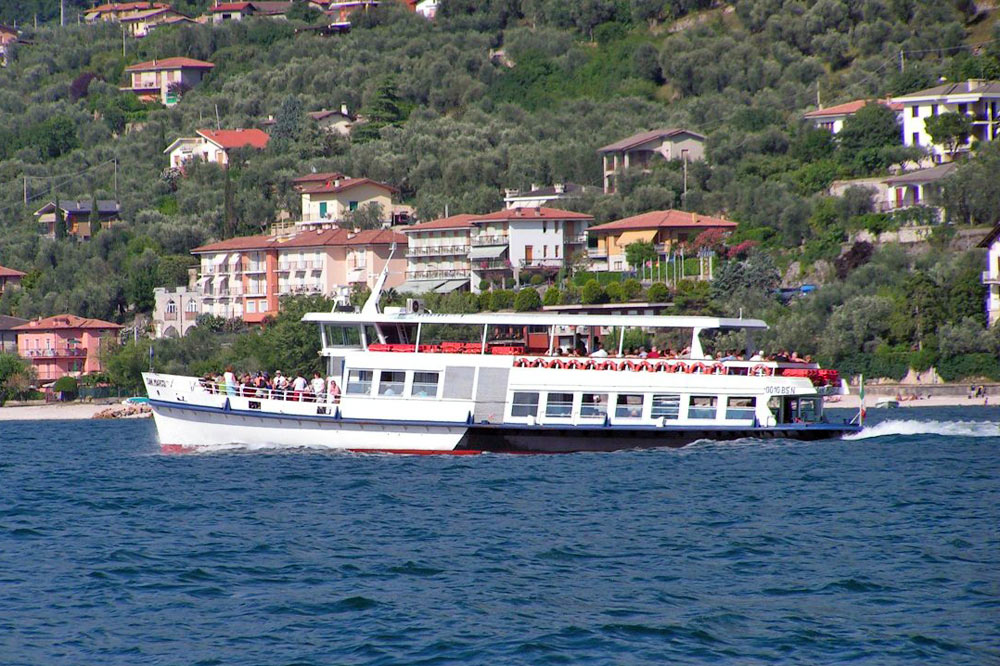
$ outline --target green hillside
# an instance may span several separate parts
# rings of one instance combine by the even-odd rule
[[[162,27],[144,39],[124,43],[118,26],[50,25],[27,31],[0,77],[0,264],[30,272],[24,289],[3,296],[0,312],[28,317],[66,312],[124,322],[152,307],[152,287],[184,283],[192,247],[210,239],[259,232],[284,208],[295,214],[299,203],[288,182],[311,169],[334,170],[389,182],[423,219],[456,212],[487,212],[501,206],[503,188],[564,181],[600,185],[598,147],[652,126],[683,126],[708,134],[708,161],[689,168],[686,197],[680,167],[664,163],[648,174],[624,176],[616,195],[591,197],[577,203],[599,221],[669,207],[727,216],[742,223],[736,241],[755,240],[782,270],[796,261],[808,278],[830,283],[814,298],[788,306],[721,293],[691,302],[719,311],[754,308],[782,330],[772,344],[795,348],[849,365],[854,357],[900,359],[916,350],[951,356],[998,343],[983,330],[981,255],[947,251],[914,257],[891,247],[836,274],[831,267],[849,230],[891,228],[905,221],[875,214],[864,200],[827,198],[820,194],[834,178],[879,174],[913,156],[878,133],[877,116],[837,143],[799,120],[820,96],[824,104],[918,90],[940,80],[1000,76],[1000,41],[969,47],[991,18],[970,13],[971,3],[904,0],[743,0],[727,6],[698,0],[493,0],[446,0],[435,23],[391,5],[355,18],[352,33],[327,37],[295,31],[302,23],[254,20],[232,25]],[[253,127],[274,114],[284,128],[264,152],[242,155],[228,172],[205,164],[180,179],[166,177],[164,147],[200,127]],[[175,55],[215,62],[211,76],[172,109],[144,105],[119,90],[127,64]],[[32,212],[51,198],[113,198],[117,191],[128,225],[83,243],[39,238]],[[338,107],[343,103],[381,121],[349,141],[320,134],[293,111]],[[997,197],[987,188],[949,188],[956,224],[991,223]],[[52,17],[52,3],[37,0],[39,18]],[[998,159],[992,145],[981,149],[983,164]],[[974,160],[961,171],[972,178],[984,168]],[[933,309],[913,304],[918,289]],[[387,116],[372,114],[376,108],[396,110]],[[947,247],[945,231],[935,241]]]

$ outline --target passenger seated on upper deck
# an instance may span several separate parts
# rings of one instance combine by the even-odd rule
[[[647,355],[647,359],[654,359],[661,358],[661,354],[656,345],[652,346],[650,351]]]
[[[757,352],[748,360],[752,362],[755,361],[763,361],[764,359],[764,355],[763,350],[761,350]]]
[[[608,353],[603,347],[602,342],[595,342],[595,349],[590,355],[590,357],[599,358],[608,358]]]

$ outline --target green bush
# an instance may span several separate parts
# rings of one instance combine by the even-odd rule
[[[926,348],[922,350],[910,353],[909,358],[909,364],[912,369],[918,372],[924,372],[936,365],[938,358],[935,350]]]
[[[543,304],[546,306],[550,306],[559,305],[561,301],[561,294],[558,288],[553,286],[546,289],[543,299]]]
[[[479,306],[480,310],[485,311],[494,310],[493,301],[493,292],[488,291],[484,291],[479,294]]]
[[[608,299],[612,302],[619,303],[625,300],[624,290],[621,283],[609,283],[605,289],[605,293]]]
[[[642,286],[639,280],[632,278],[628,278],[622,284],[622,286],[626,300],[637,300],[640,298],[642,291]]]
[[[946,381],[957,381],[969,378],[986,378],[992,380],[1000,380],[1000,360],[988,353],[974,353],[939,359],[936,367],[938,374]]]
[[[538,286],[544,284],[545,280],[543,276],[539,274],[536,274],[530,277],[530,284],[534,286]]]
[[[670,297],[670,289],[663,283],[656,282],[652,284],[647,290],[647,301],[654,303],[660,303],[667,302]]]
[[[517,293],[514,302],[514,307],[515,311],[520,312],[536,311],[540,309],[542,304],[541,298],[535,288],[530,287],[519,290]]]
[[[581,291],[581,302],[585,304],[596,304],[605,303],[609,300],[606,292],[596,280],[589,280],[583,287]]]
[[[491,305],[493,310],[503,310],[512,308],[515,300],[515,292],[512,290],[506,290],[502,289],[491,292],[492,294]]]
[[[63,400],[74,400],[78,394],[78,383],[76,378],[69,376],[60,377],[53,385],[51,390],[61,393]]]

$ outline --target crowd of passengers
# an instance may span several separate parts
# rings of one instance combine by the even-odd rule
[[[574,348],[559,347],[552,351],[550,355],[564,357],[617,358],[661,359],[691,359],[691,352],[689,346],[679,350],[672,348],[661,350],[655,345],[648,350],[644,347],[623,349],[622,353],[609,353],[599,341],[594,344],[594,350],[588,353],[586,346],[582,344]],[[748,357],[745,353],[735,350],[724,351],[718,351],[712,357],[707,356],[699,360],[712,360],[720,362],[735,361],[793,363],[799,363],[810,364],[814,362],[810,355],[800,356],[796,353],[783,351],[767,355],[762,350]]]
[[[308,402],[338,402],[341,392],[334,377],[323,378],[319,372],[314,372],[311,380],[307,380],[300,372],[294,377],[284,376],[280,370],[274,372],[273,378],[267,371],[237,374],[231,366],[227,366],[224,373],[217,375],[207,374],[201,380],[201,385],[210,392],[236,396],[266,398]]]

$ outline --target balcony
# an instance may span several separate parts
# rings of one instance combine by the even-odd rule
[[[263,263],[255,264],[251,263],[244,269],[244,273],[262,273],[266,272],[266,265]]]
[[[509,245],[509,237],[506,233],[499,235],[484,235],[476,236],[471,239],[471,246],[477,246],[504,245]]]
[[[464,255],[468,253],[470,245],[448,245],[446,246],[417,246],[408,248],[406,255],[408,257],[455,255]]]
[[[472,269],[477,272],[498,270],[507,271],[511,269],[511,262],[506,259],[497,259],[493,260],[479,260],[472,262]]]
[[[52,359],[82,359],[87,357],[87,349],[78,347],[70,347],[58,348],[36,349],[25,350],[25,356],[35,362]]]
[[[412,279],[416,280],[423,279],[452,278],[463,278],[468,277],[469,273],[468,269],[436,269],[438,270],[408,271],[406,274],[407,279]]]
[[[588,256],[593,259],[597,258],[606,259],[608,255],[607,249],[603,247],[587,248]]]
[[[987,285],[996,284],[1000,284],[1000,273],[995,273],[988,271],[986,271],[981,273],[981,280],[982,284]]]
[[[558,269],[562,267],[564,263],[563,258],[534,258],[532,259],[522,259],[519,263],[521,269]]]
[[[572,235],[568,235],[565,242],[568,244],[586,244],[588,241],[588,233],[582,233],[580,234]]]

